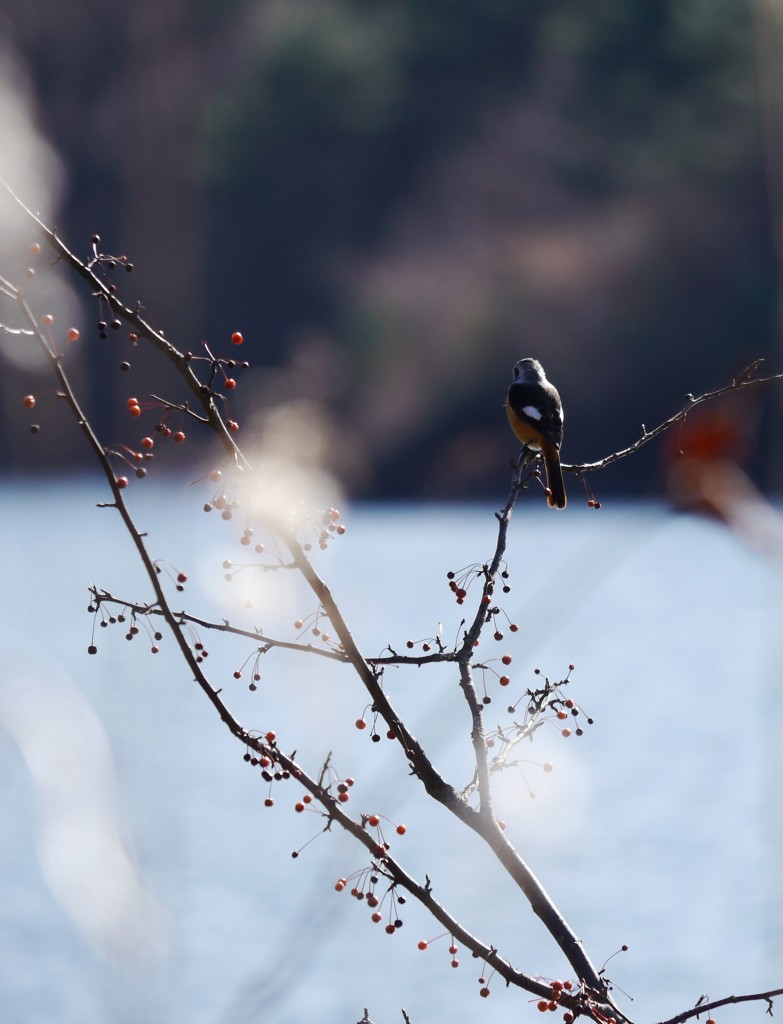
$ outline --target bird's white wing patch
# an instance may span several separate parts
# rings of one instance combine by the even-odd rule
[[[539,421],[544,417],[540,409],[531,405],[526,405],[522,410],[528,418]]]

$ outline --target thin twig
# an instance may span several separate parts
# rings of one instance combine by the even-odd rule
[[[186,622],[204,629],[225,633],[253,640],[267,649],[279,648],[310,654],[344,663],[348,660],[343,652],[324,648],[318,648],[310,644],[302,644],[271,637],[261,631],[249,630],[231,625],[227,620],[216,622],[202,618],[182,610],[172,612],[180,623]],[[125,608],[141,616],[164,616],[163,610],[155,604],[144,604],[117,597],[104,590],[93,587],[91,591],[96,602],[101,603],[111,603]]]
[[[645,445],[676,425],[685,420],[692,409],[699,405],[732,392],[783,381],[783,374],[775,374],[760,378],[752,376],[764,360],[756,359],[751,363],[729,384],[696,397],[690,394],[685,396],[688,404],[653,429],[648,431],[643,425],[641,436],[629,446],[592,463],[574,464],[562,464],[562,469],[579,475],[602,469],[622,459],[634,454]]]
[[[700,1003],[684,1012],[665,1020],[660,1024],[679,1024],[693,1018],[712,1011],[723,1006],[748,1002],[761,1001],[766,1001],[768,1005],[766,1013],[772,1017],[773,998],[783,995],[783,987],[767,991],[737,996],[733,995],[713,1001]]]

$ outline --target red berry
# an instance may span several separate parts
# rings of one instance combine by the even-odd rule
[[[172,436],[172,440],[176,443],[182,443],[186,438],[185,432],[181,430],[175,432]]]
[[[234,332],[231,337],[232,343],[237,346],[242,344],[244,340],[243,335],[239,332]]]
[[[407,830],[405,825],[401,824],[397,826],[396,830],[397,834],[401,835],[405,834]]]
[[[560,709],[557,713],[557,718],[561,720],[564,720],[568,718],[568,713],[564,710]]]
[[[74,342],[78,340],[80,333],[77,328],[71,328],[67,333],[67,337],[69,341]]]
[[[231,432],[237,432],[239,429],[239,425],[237,421],[233,420],[228,420],[228,427]]]
[[[128,408],[129,412],[132,417],[137,417],[141,415],[141,409],[139,405],[129,405]]]
[[[391,923],[390,923],[386,925],[385,930],[387,934],[393,934],[395,931],[395,925]]]
[[[479,992],[480,996],[486,998],[490,995],[490,991],[488,987],[482,987]]]
[[[373,814],[368,817],[368,824],[373,827],[379,826],[380,820],[378,815]]]
[[[382,919],[382,915],[378,912],[376,910],[371,916],[371,920],[376,923],[379,923]]]
[[[237,384],[236,380],[233,378],[227,378],[224,383],[225,388],[228,390],[233,390],[236,388]]]
[[[123,476],[116,477],[116,484],[119,489],[123,489],[127,487],[129,482],[127,477]]]
[[[188,579],[187,574],[183,573],[185,572],[180,572],[177,576],[177,582],[181,583],[185,583]]]
[[[564,728],[562,731],[562,735],[566,738],[570,737],[572,731],[568,728]]]
[[[500,677],[499,682],[501,686],[507,686],[511,683],[510,677],[505,675]]]
[[[367,723],[362,719],[358,719],[355,723],[355,727],[360,730],[364,730]]]
[[[455,956],[458,951],[458,947],[456,945],[453,945],[449,946],[449,953]]]
[[[517,632],[519,628],[518,624],[512,622],[509,626],[510,631],[513,632]]]
[[[143,448],[147,450],[154,448],[154,440],[150,437],[143,437],[140,443]]]
[[[420,940],[417,945],[419,950],[423,951],[427,949],[428,948],[428,944],[425,940]]]
[[[29,251],[32,255],[36,255],[40,253],[41,248],[38,243],[31,243],[29,247]]]
[[[537,1009],[542,1012],[546,1012],[549,1008],[549,1004],[548,1000],[542,1000],[544,999],[538,1001],[537,1005]]]
[[[338,796],[338,801],[345,803],[350,799],[350,795],[346,792],[341,792]]]
[[[47,326],[51,326],[54,321],[53,315],[49,314],[45,314],[41,319],[42,325]]]
[[[264,804],[267,807],[272,807],[274,804],[274,800],[270,797],[269,797],[265,799]]]
[[[23,397],[23,404],[25,408],[31,409],[35,407],[36,403],[36,399],[34,395],[30,394]]]
[[[512,656],[508,654],[505,654],[501,659],[503,664],[506,665],[510,665],[512,662]]]

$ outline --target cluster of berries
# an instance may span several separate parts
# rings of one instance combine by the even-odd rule
[[[107,628],[111,625],[119,624],[124,625],[128,618],[122,610],[116,614],[106,614],[101,600],[95,600],[89,604],[87,611],[94,615],[91,641],[86,652],[91,655],[97,654],[97,647],[95,643],[95,622],[102,628]],[[159,653],[159,643],[162,639],[162,633],[151,628],[148,623],[146,617],[141,617],[150,642],[150,653],[155,654]],[[131,616],[125,637],[129,641],[134,640],[141,632],[135,611]]]
[[[368,868],[364,867],[350,876],[339,877],[334,887],[336,892],[341,892],[353,881],[350,893],[357,900],[365,903],[372,910],[371,921],[377,924],[383,922],[384,916],[381,912],[384,902],[388,899],[389,903],[385,932],[391,935],[403,927],[403,922],[400,916],[400,907],[405,904],[405,897],[396,893],[393,881],[388,887],[385,894],[379,897],[377,893],[377,888],[380,882],[380,871],[374,867]]]
[[[471,582],[476,579],[483,579],[486,588],[481,600],[486,607],[492,604],[493,585],[489,581],[489,571],[487,566],[474,564],[466,567],[458,572],[448,571],[446,575],[449,582],[449,587],[454,595],[458,605],[464,604]],[[510,573],[505,568],[500,572],[500,576],[503,581],[502,592],[507,595],[511,589],[507,581]],[[498,614],[498,609],[488,609],[488,616]]]
[[[551,1011],[556,1011],[560,1006],[560,1001],[564,993],[569,994],[573,989],[573,984],[570,980],[562,981],[556,980],[551,982],[551,993],[549,998],[541,998],[537,1003],[537,1009],[542,1012]],[[563,1018],[566,1024],[572,1024],[575,1018],[574,1012],[566,1010]]]

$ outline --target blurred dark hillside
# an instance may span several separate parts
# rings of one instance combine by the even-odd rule
[[[128,254],[136,270],[121,286],[177,344],[196,351],[202,339],[224,352],[232,330],[242,329],[253,369],[243,377],[232,408],[243,424],[289,412],[299,425],[296,443],[318,445],[354,495],[385,497],[498,495],[515,447],[501,408],[513,363],[524,354],[540,357],[566,406],[565,460],[590,461],[626,444],[680,406],[684,393],[719,386],[758,355],[780,370],[775,245],[777,111],[764,86],[783,55],[775,6],[738,0],[412,0],[165,0],[118,5],[90,0],[15,3],[0,0],[7,51],[26,73],[39,125],[64,162],[65,186],[58,227],[79,252],[97,230],[110,251]],[[121,356],[96,344],[82,366],[99,426],[111,437],[127,434],[123,396],[159,388],[135,362],[131,382],[117,369]],[[761,399],[748,459],[762,485],[778,485],[780,414],[771,394]],[[79,461],[82,451],[33,445],[5,415],[1,449],[6,468]],[[657,487],[658,454],[652,451],[602,475],[597,490],[651,493]],[[28,389],[16,368],[7,368],[3,397]],[[15,181],[20,196],[37,206],[24,181]]]

